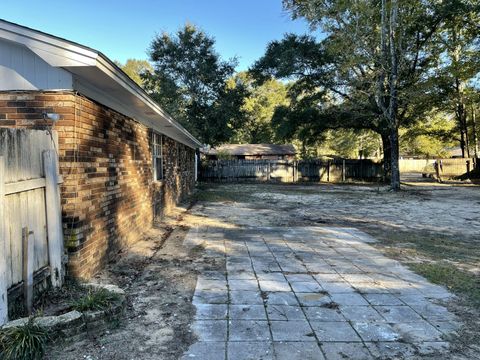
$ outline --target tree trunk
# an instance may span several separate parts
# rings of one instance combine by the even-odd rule
[[[391,150],[391,182],[390,180],[392,190],[396,191],[400,190],[400,181],[399,158],[399,143],[398,128],[396,128],[391,130],[390,138]]]
[[[391,161],[391,188],[394,192],[400,190],[399,154],[398,115],[398,50],[396,45],[397,37],[398,15],[398,4],[397,0],[392,0],[391,3],[389,35],[390,33],[390,61],[391,71],[388,81],[390,100],[387,114],[390,127]]]
[[[463,95],[461,93],[461,85],[459,86],[457,80],[457,101],[456,118],[460,131],[460,145],[463,158],[469,157],[469,153],[468,134],[467,126],[466,111],[463,99]]]
[[[383,157],[384,177],[384,181],[386,182],[390,181],[391,177],[391,150],[390,139],[388,134],[382,133],[381,135],[383,151]]]
[[[462,158],[465,158],[465,133],[463,128],[461,127],[463,126],[459,121],[460,131],[460,145],[462,156]]]
[[[469,156],[468,143],[467,123],[466,118],[467,117],[464,96],[465,84],[459,77],[455,77],[454,81],[455,81],[454,87],[455,91],[456,103],[456,107],[455,111],[456,119],[460,132],[460,145],[463,159],[464,158]],[[453,63],[458,70],[460,68],[461,48],[459,44],[459,29],[455,26],[452,33],[453,41],[456,45],[453,51],[452,56]]]
[[[376,102],[384,117],[388,125],[388,134],[382,135],[382,139],[385,149],[387,148],[386,143],[389,142],[390,156],[390,179],[391,189],[395,191],[400,190],[399,155],[399,141],[398,130],[399,126],[398,113],[398,61],[400,49],[397,48],[398,8],[398,0],[390,0],[390,15],[388,18],[387,13],[388,8],[386,0],[382,0],[381,5],[381,20],[379,74],[377,78],[376,95]]]
[[[470,158],[470,146],[469,135],[467,117],[467,113],[465,108],[464,111],[464,119],[465,137],[466,156],[468,158]]]
[[[478,140],[476,124],[476,114],[474,106],[472,104],[472,123],[473,139],[474,145],[473,143],[474,155],[476,159],[478,159],[479,153],[478,144]]]

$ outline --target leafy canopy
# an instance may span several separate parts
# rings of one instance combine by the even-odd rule
[[[248,93],[242,108],[245,117],[245,121],[242,127],[236,130],[230,141],[234,143],[275,143],[277,139],[276,134],[276,130],[272,120],[276,107],[288,105],[287,90],[287,85],[274,79],[270,79],[259,85],[255,83],[251,76],[248,73],[242,72],[236,75],[231,81],[240,83],[246,89]]]
[[[195,136],[205,143],[213,145],[226,141],[231,137],[234,131],[242,125],[243,115],[241,110],[246,90],[239,84],[229,84],[229,80],[233,75],[237,61],[233,59],[226,61],[222,60],[215,50],[215,40],[193,25],[188,24],[173,34],[162,33],[153,39],[150,49],[150,59],[154,67],[153,73],[146,73],[143,77],[146,89],[157,102]]]
[[[145,74],[153,71],[153,67],[151,65],[147,60],[131,59],[127,59],[127,61],[123,64],[115,60],[116,65],[120,67],[126,74],[140,86],[143,86],[143,81],[142,76]]]

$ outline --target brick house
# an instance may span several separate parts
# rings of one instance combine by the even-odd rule
[[[6,21],[0,20],[0,127],[35,128],[53,127],[58,135],[58,149],[60,173],[64,179],[61,187],[62,213],[65,243],[69,257],[69,271],[75,276],[88,279],[124,246],[135,241],[144,229],[151,227],[155,219],[193,190],[196,174],[196,150],[202,144],[166,113],[132,80],[102,53],[78,44]],[[54,122],[48,118],[56,118],[58,113],[59,119]]]

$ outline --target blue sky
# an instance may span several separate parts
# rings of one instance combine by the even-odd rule
[[[237,55],[239,62],[238,70],[244,70],[263,54],[268,41],[282,38],[284,33],[291,32],[302,34],[308,32],[308,25],[302,20],[291,20],[289,14],[282,9],[281,0],[129,0],[82,0],[78,1],[64,0],[0,0],[0,18],[56,35],[99,50],[113,60],[124,62],[127,58],[147,59],[146,51],[154,35],[164,31],[173,32],[187,22],[197,25],[216,39],[216,50],[226,59]]]

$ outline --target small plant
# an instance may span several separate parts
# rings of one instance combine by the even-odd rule
[[[48,334],[46,330],[34,323],[33,318],[30,318],[26,324],[22,326],[9,328],[0,330],[0,358],[7,360],[39,360],[43,358],[45,351],[46,344],[48,340]]]
[[[104,310],[110,308],[112,304],[120,300],[120,296],[117,294],[112,292],[105,289],[89,289],[86,295],[83,296],[77,300],[72,301],[71,305],[74,310],[81,311],[87,311]]]

